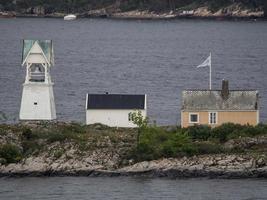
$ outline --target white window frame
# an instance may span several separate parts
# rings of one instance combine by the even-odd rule
[[[189,123],[194,124],[200,123],[199,122],[199,113],[189,113]],[[191,119],[191,115],[197,115],[197,121],[196,122],[192,122]]]
[[[209,112],[208,116],[208,120],[210,125],[218,124],[218,112]],[[215,115],[215,123],[212,123],[210,119],[211,119],[210,116],[210,115],[214,113]]]

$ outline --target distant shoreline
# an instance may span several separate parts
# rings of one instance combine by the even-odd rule
[[[193,20],[197,19],[206,20],[210,20],[235,21],[239,21],[248,20],[246,21],[257,20],[266,21],[267,19],[263,17],[253,16],[242,17],[232,16],[185,16],[165,17],[150,17],[140,16],[136,17],[130,16],[98,16],[84,17],[78,16],[78,19],[110,19],[129,20],[168,20],[187,19]],[[14,17],[19,18],[62,18],[62,20],[64,16],[44,15],[17,15]]]
[[[105,13],[94,13],[90,14],[86,13],[81,13],[75,14],[79,20],[80,19],[88,18],[95,19],[103,19],[101,18],[107,19],[130,20],[175,20],[184,19],[195,20],[197,19],[204,20],[229,21],[250,21],[254,20],[266,21],[267,19],[259,14],[257,15],[237,16],[239,15],[208,15],[204,16],[198,15],[190,15],[174,14],[162,13],[158,14],[152,13],[147,13],[147,12],[143,14],[139,12],[138,13],[134,12],[135,13],[113,13],[109,14]],[[62,18],[62,19],[68,14],[64,13],[58,13],[42,15],[43,14],[26,14],[11,12],[10,13],[6,12],[7,13],[0,13],[0,19],[3,18]]]
[[[118,20],[133,21],[137,20],[146,21],[160,21],[179,20],[201,20],[220,21],[267,21],[267,19],[262,17],[216,17],[212,16],[208,17],[190,16],[179,16],[171,18],[164,18],[144,17],[116,17],[113,16],[109,17],[79,17],[76,19],[105,19]],[[19,15],[15,17],[3,18],[0,17],[0,19],[20,18],[39,19],[37,18],[55,19],[62,19],[63,21],[63,17],[59,16],[43,16],[25,15]]]

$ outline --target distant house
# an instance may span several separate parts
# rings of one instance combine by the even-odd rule
[[[181,127],[186,127],[191,126],[196,124],[209,125],[213,127],[229,122],[234,123],[255,125],[259,123],[259,98],[258,91],[254,90],[229,90],[228,81],[223,80],[222,86],[222,90],[186,90],[182,92]]]
[[[86,124],[90,124],[99,123],[113,127],[136,127],[132,120],[131,113],[137,111],[141,111],[142,116],[146,117],[147,113],[146,99],[146,95],[134,95],[114,94],[110,94],[87,94],[86,101]]]

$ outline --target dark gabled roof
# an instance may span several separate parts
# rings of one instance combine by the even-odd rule
[[[223,98],[221,91],[222,90],[186,90],[182,92],[182,110],[194,111],[194,110],[198,111],[203,110],[258,110],[258,91],[254,90],[229,90],[229,94],[227,98]]]
[[[134,95],[114,94],[87,94],[87,109],[145,109],[145,95]]]

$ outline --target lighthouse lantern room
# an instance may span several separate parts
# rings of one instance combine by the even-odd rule
[[[51,80],[50,72],[50,68],[54,65],[54,57],[53,44],[51,40],[23,40],[22,66],[26,66],[26,77],[23,86],[22,98],[21,101],[20,114],[19,116],[20,120],[52,120],[56,119],[56,114],[54,98],[53,89],[53,84]]]

